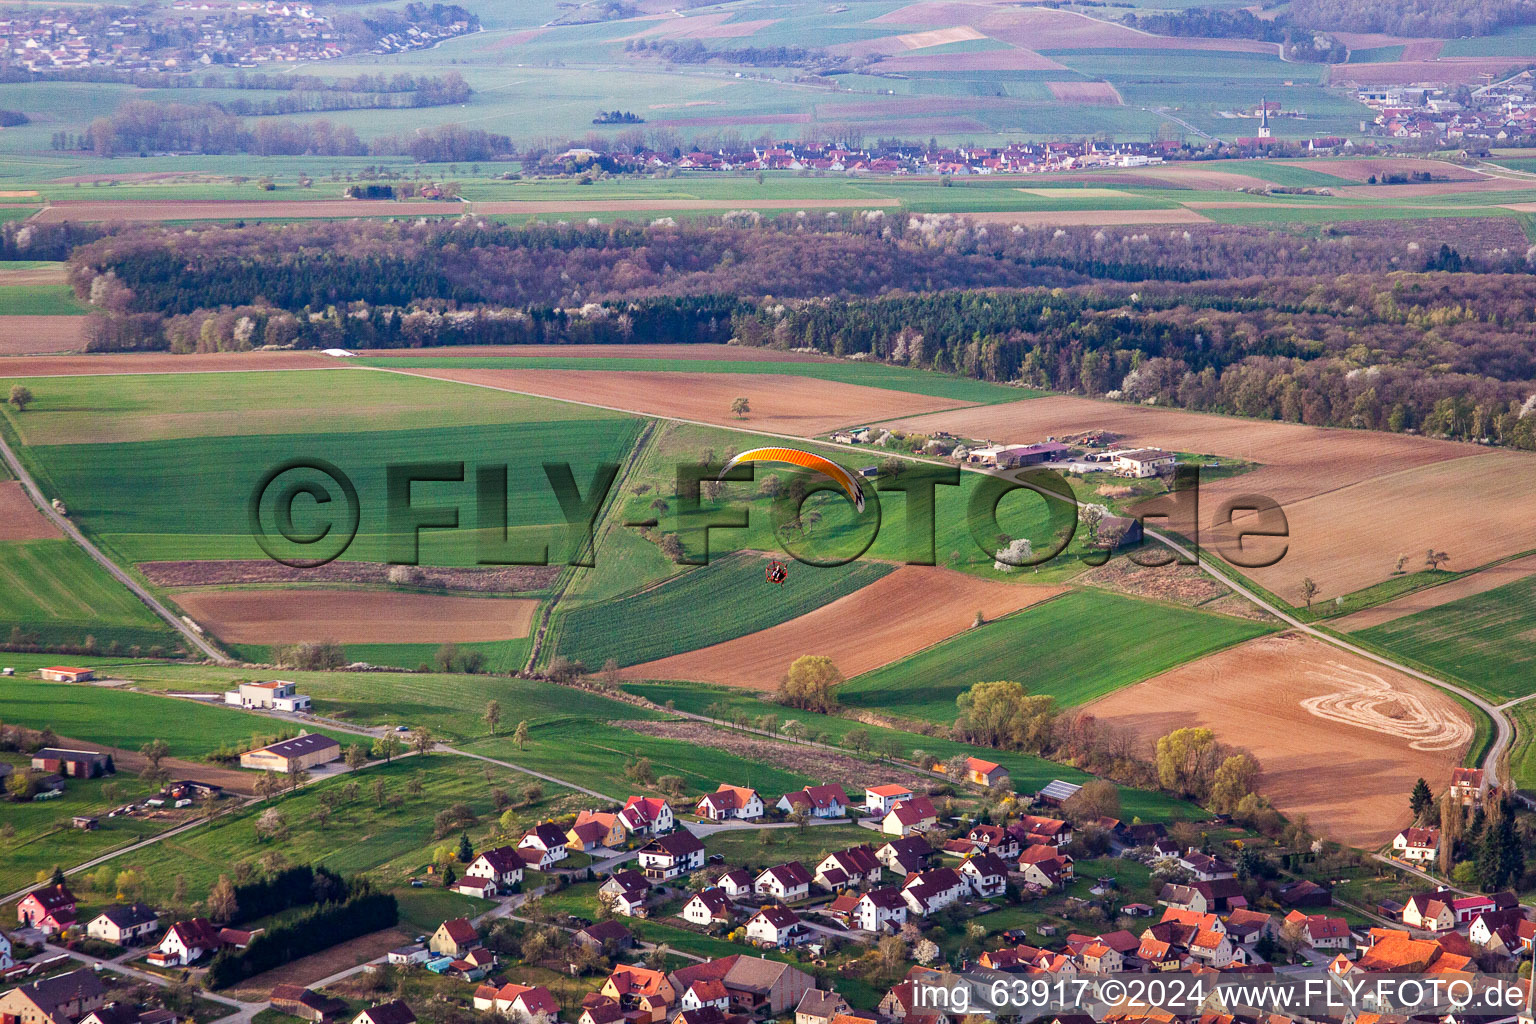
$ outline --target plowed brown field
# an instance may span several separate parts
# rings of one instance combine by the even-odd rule
[[[1428,610],[1467,597],[1474,596],[1536,574],[1536,555],[1509,561],[1442,585],[1423,590],[1329,622],[1331,628],[1348,632],[1363,630],[1409,615]]]
[[[425,201],[318,200],[310,201],[278,200],[263,201],[211,200],[156,200],[144,201],[72,200],[50,204],[32,218],[40,223],[122,221],[127,222],[197,220],[347,218],[438,216],[457,217],[467,212],[469,207],[460,203]]]
[[[192,618],[226,641],[237,643],[268,644],[326,640],[342,643],[433,643],[494,641],[526,636],[538,601],[523,599],[474,598],[374,591],[304,589],[198,590],[176,593],[176,600]]]
[[[43,316],[26,315],[0,317],[0,356],[39,354],[76,351],[82,348],[85,342],[84,329],[86,318],[78,316]],[[0,364],[0,373],[8,372],[5,368],[8,364]]]
[[[904,566],[872,584],[812,612],[766,630],[683,654],[634,666],[624,670],[626,678],[711,682],[760,690],[775,689],[793,661],[802,654],[827,654],[847,679],[908,656],[971,627],[978,609],[990,620],[1060,594],[1064,588],[1010,584],[980,579],[938,567]]]
[[[1393,174],[1411,175],[1417,172],[1427,172],[1438,178],[1454,181],[1469,181],[1488,179],[1488,175],[1446,161],[1417,159],[1405,157],[1279,161],[1288,166],[1314,170],[1364,183],[1373,175],[1379,178]]]
[[[800,362],[822,362],[835,361],[828,357],[780,350],[718,344],[611,344],[456,346],[425,348],[356,350],[358,355],[372,357],[480,357],[491,356],[553,358],[696,360]]]
[[[17,481],[0,481],[0,541],[12,541],[56,538],[63,535],[37,508]]]
[[[1251,751],[1261,764],[1260,792],[1287,815],[1305,814],[1314,829],[1341,842],[1372,849],[1410,822],[1406,796],[1418,778],[1443,779],[1460,760],[1474,733],[1466,713],[1452,698],[1423,683],[1317,641],[1292,633],[1255,640],[1197,660],[1089,704],[1100,724],[1130,733],[1148,756],[1156,738],[1184,725],[1209,727],[1220,742]],[[1340,776],[1347,750],[1347,784]]]
[[[1176,208],[1137,210],[995,211],[960,214],[965,217],[979,222],[1002,224],[1019,224],[1027,226],[1072,226],[1156,224],[1181,224],[1208,223],[1208,219],[1192,209]]]
[[[770,374],[728,374],[646,371],[403,368],[397,371],[653,415],[809,437],[842,426],[885,419],[917,412],[963,407],[962,402],[806,377]],[[752,411],[740,420],[729,411],[735,397],[748,397]]]
[[[1401,552],[1416,560],[1429,545],[1452,554],[1452,568],[1476,565],[1536,547],[1536,526],[1523,511],[1536,501],[1536,456],[1400,435],[1256,421],[1061,396],[908,418],[889,425],[922,431],[947,430],[964,437],[1021,443],[1098,428],[1121,435],[1124,444],[1156,446],[1175,451],[1239,457],[1260,464],[1255,471],[1203,485],[1200,501],[1204,524],[1225,498],[1256,492],[1284,505],[1290,523],[1290,548],[1285,558],[1274,567],[1247,571],[1263,586],[1295,603],[1300,579],[1311,576],[1323,600],[1388,579]]]

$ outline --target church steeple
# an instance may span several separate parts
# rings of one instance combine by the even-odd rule
[[[1269,125],[1268,116],[1267,98],[1261,98],[1261,122],[1259,129],[1258,137],[1262,139],[1267,139],[1271,137],[1271,130]]]

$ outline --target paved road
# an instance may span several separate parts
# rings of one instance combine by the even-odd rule
[[[9,445],[0,436],[0,456],[40,510],[53,524],[78,545],[111,575],[208,658],[220,664],[233,664],[232,660],[212,645],[101,552],[72,522],[54,510],[52,506]]]
[[[50,944],[45,944],[45,951],[52,954],[62,954],[75,960],[92,966],[105,965],[105,969],[118,973],[137,981],[163,987],[170,986],[170,981],[162,976],[127,966],[120,960],[142,955],[143,949],[132,950],[120,957],[110,961]],[[199,997],[230,1007],[236,1011],[233,1015],[220,1018],[221,1024],[248,1024],[256,1014],[268,1006],[267,1002],[247,1002],[200,989],[198,993]]]
[[[1202,557],[1198,557],[1186,547],[1148,528],[1145,534],[1161,542],[1185,558],[1197,560],[1199,567],[1218,579],[1238,594],[1283,622],[1293,629],[1464,698],[1488,715],[1494,724],[1496,734],[1483,760],[1486,782],[1491,786],[1498,785],[1500,760],[1513,739],[1513,726],[1498,706],[1467,689],[1392,660],[1335,635],[1302,622],[1213,566]]]

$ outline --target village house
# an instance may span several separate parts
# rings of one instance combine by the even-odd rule
[[[795,1008],[794,1024],[830,1024],[833,1018],[850,1010],[850,1006],[842,996],[835,992],[825,992],[818,990],[807,991]]]
[[[478,987],[474,994],[475,1009],[491,1010],[519,1024],[531,1024],[535,1021],[550,1022],[558,1020],[560,1007],[553,995],[543,986],[528,986],[508,983],[496,988],[487,985]]]
[[[80,1018],[106,1005],[106,989],[92,970],[78,970],[22,985],[0,995],[0,1019],[17,1024],[72,1024]]]
[[[735,919],[735,911],[733,902],[723,889],[712,887],[694,894],[682,908],[680,915],[683,919],[693,924],[703,927],[718,925],[731,925]]]
[[[656,797],[630,796],[622,810],[618,814],[620,822],[630,834],[653,834],[669,832],[675,827],[674,812],[666,800]]]
[[[716,880],[716,885],[734,900],[750,895],[753,891],[755,878],[748,872],[742,869],[735,869],[724,874]]]
[[[338,760],[341,756],[341,745],[336,739],[319,734],[301,733],[300,736],[243,753],[240,759],[241,767],[287,774],[309,769]]]
[[[997,785],[1007,785],[1010,780],[1010,774],[1007,769],[995,763],[968,755],[964,762],[962,780],[975,784],[990,787]],[[948,767],[943,763],[934,763],[931,770],[944,773]]]
[[[842,787],[835,783],[815,786],[808,786],[799,791],[784,794],[775,806],[786,813],[802,812],[813,818],[840,818],[844,816],[849,805],[849,800]]]
[[[87,923],[86,932],[89,937],[120,946],[131,946],[155,932],[158,927],[158,916],[154,910],[142,903],[108,906]]]
[[[1117,974],[1124,970],[1124,956],[1116,949],[1100,941],[1093,941],[1083,946],[1077,953],[1079,964],[1084,972],[1098,974]]]
[[[797,860],[766,869],[757,876],[754,882],[754,890],[757,895],[771,896],[782,902],[792,902],[807,898],[812,880],[812,874]]]
[[[607,920],[585,926],[574,933],[571,940],[574,944],[596,951],[605,955],[613,955],[633,948],[635,944],[634,936],[626,927],[614,920]]]
[[[581,811],[567,835],[568,845],[586,853],[599,848],[615,848],[623,845],[628,834],[617,812],[600,812],[589,809]]]
[[[1224,920],[1227,933],[1234,942],[1247,947],[1255,946],[1264,937],[1274,938],[1276,931],[1272,914],[1245,908],[1240,908],[1231,911]]]
[[[679,1009],[683,1014],[708,1008],[723,1014],[729,1009],[729,994],[720,979],[698,979],[684,989],[679,999]]]
[[[351,1022],[351,1024],[416,1024],[417,1017],[407,1004],[399,999],[376,1005],[360,1012]]]
[[[294,682],[277,680],[265,682],[241,682],[236,690],[225,691],[224,698],[226,704],[251,709],[290,712],[310,712],[312,702],[308,696],[298,694]]]
[[[695,964],[680,968],[670,976],[675,986],[685,988],[700,980],[711,979],[722,981],[729,995],[732,1012],[755,1016],[781,1016],[792,1010],[808,991],[815,988],[815,978],[803,971],[786,963],[740,954],[736,954],[702,964]]]
[[[1353,939],[1347,922],[1342,918],[1303,914],[1301,911],[1292,911],[1284,917],[1283,926],[1299,928],[1304,939],[1309,946],[1316,949],[1347,949],[1352,945]]]
[[[1062,851],[1050,846],[1028,846],[1023,850],[1016,867],[1026,883],[1048,891],[1072,881],[1075,876],[1072,859]]]
[[[977,898],[986,899],[1004,895],[1006,891],[1008,870],[1006,864],[997,856],[987,851],[970,857],[963,861],[959,868],[959,873],[966,881]]]
[[[1472,807],[1481,803],[1483,789],[1485,781],[1484,770],[1480,768],[1454,767],[1451,772],[1449,792],[1452,800],[1460,802],[1463,806]]]
[[[654,839],[639,851],[638,858],[641,869],[647,879],[669,880],[687,874],[704,866],[706,854],[703,844],[691,833],[685,830],[679,830]]]
[[[414,945],[395,948],[389,951],[386,957],[387,962],[399,966],[419,966],[429,961],[433,955],[429,949]]]
[[[830,854],[817,865],[814,877],[816,884],[827,890],[836,892],[849,887],[858,887],[879,882],[881,877],[881,866],[872,847],[866,844]]]
[[[882,820],[881,829],[886,835],[902,836],[924,832],[937,823],[937,812],[931,800],[924,795],[896,803]]]
[[[1235,867],[1220,859],[1203,853],[1192,848],[1179,858],[1178,863],[1188,871],[1196,879],[1202,881],[1210,881],[1235,878]]]
[[[72,778],[95,778],[116,772],[111,755],[96,751],[49,747],[38,750],[31,756],[31,768],[35,771],[53,773]]]
[[[650,882],[643,876],[634,870],[623,870],[616,873],[599,887],[598,899],[608,903],[616,914],[631,917],[645,917],[645,907],[651,895]]]
[[[908,787],[892,784],[867,788],[865,792],[865,809],[870,813],[884,815],[897,803],[913,799],[914,794]]]
[[[1177,460],[1174,454],[1158,449],[1147,448],[1105,453],[1112,460],[1117,476],[1136,478],[1147,478],[1155,476],[1162,470],[1174,468]]]
[[[905,875],[924,870],[932,859],[934,852],[927,840],[920,836],[910,836],[889,841],[876,850],[876,858],[885,869],[897,875]]]
[[[1467,938],[1472,945],[1507,956],[1520,956],[1526,951],[1526,942],[1522,939],[1520,925],[1528,923],[1523,909],[1517,906],[1505,909],[1486,910],[1479,913],[1472,919],[1468,927]]]
[[[1432,932],[1453,930],[1457,923],[1455,913],[1451,906],[1451,890],[1442,889],[1431,893],[1423,893],[1412,896],[1403,907],[1402,920],[1408,927]]]
[[[1434,975],[1464,971],[1473,964],[1472,956],[1448,952],[1438,941],[1415,939],[1406,931],[1373,927],[1368,934],[1369,944],[1353,962],[1342,952],[1328,966],[1328,973],[1342,977],[1352,973],[1410,973]]]
[[[741,820],[754,820],[763,816],[765,808],[761,797],[751,788],[721,784],[716,792],[707,795],[698,802],[696,809],[698,816],[710,821]]]
[[[518,850],[535,850],[543,855],[539,860],[541,867],[555,863],[567,857],[567,841],[565,833],[552,822],[543,822],[528,831],[519,842]],[[526,854],[519,854],[525,861],[529,859]]]
[[[969,830],[966,839],[975,849],[991,853],[1006,861],[1016,859],[1019,855],[1021,846],[1018,838],[999,826],[993,825],[977,825]]]
[[[434,953],[455,958],[462,958],[481,943],[478,934],[467,918],[462,917],[444,921],[428,940],[428,949]]]
[[[922,918],[964,899],[969,887],[955,870],[945,867],[910,875],[903,882],[902,894],[912,914]]]
[[[1440,833],[1438,828],[1419,827],[1409,827],[1399,832],[1394,838],[1392,846],[1394,855],[1404,860],[1415,863],[1432,863],[1437,859],[1439,851]]]
[[[278,984],[273,987],[270,994],[270,1001],[272,1008],[282,1013],[310,1021],[314,1024],[326,1024],[347,1014],[348,1006],[344,1001],[317,993],[300,985],[288,984]]]
[[[577,1024],[622,1024],[626,1019],[625,1013],[617,1001],[605,996],[600,992],[587,993],[583,1000],[581,1013],[577,1016]]]
[[[490,883],[495,891],[508,890],[521,883],[524,877],[524,862],[517,849],[509,846],[500,846],[480,853],[464,870],[463,879]]]
[[[75,897],[63,883],[39,888],[29,893],[17,903],[18,923],[24,927],[36,927],[46,936],[51,936],[75,924],[77,906]]]
[[[1062,819],[1025,814],[1007,826],[1007,831],[1018,839],[1022,846],[1039,845],[1048,845],[1063,847],[1070,844],[1074,837],[1074,831],[1070,823]]]
[[[760,945],[783,947],[794,945],[807,940],[811,933],[792,909],[778,905],[770,905],[764,907],[747,922],[745,932],[747,939]]]
[[[217,929],[206,918],[194,918],[186,921],[178,921],[170,927],[154,950],[148,956],[149,962],[157,966],[166,967],[188,966],[219,950],[225,944]]]
[[[909,907],[901,891],[893,887],[882,887],[869,890],[860,895],[850,915],[850,922],[854,928],[873,933],[894,932],[907,922]]]
[[[8,969],[14,965],[13,948],[11,941],[3,932],[0,932],[0,970]]]
[[[117,1001],[111,1001],[80,1018],[77,1024],[177,1024],[180,1019],[174,1012],[164,1009],[154,1008],[141,1011],[132,1003]]]
[[[638,966],[617,964],[600,990],[602,994],[618,1002],[627,1015],[633,1015],[634,1019],[642,1024],[664,1020],[670,1008],[677,998],[677,992],[673,982],[666,973]]]

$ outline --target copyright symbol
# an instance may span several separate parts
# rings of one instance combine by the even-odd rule
[[[294,459],[272,468],[258,482],[251,495],[248,508],[252,536],[265,553],[275,561],[293,568],[314,568],[332,562],[347,550],[359,530],[360,506],[357,490],[348,476],[331,463],[318,459]],[[339,490],[345,506],[344,511],[332,508],[335,499],[334,490]],[[269,533],[266,524],[269,518],[275,528],[276,537]],[[302,495],[309,501],[298,501]]]
[[[1126,999],[1127,991],[1125,982],[1114,979],[1106,979],[1098,983],[1098,994],[1101,1001],[1111,1006],[1117,1006]]]

